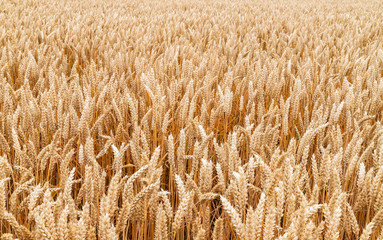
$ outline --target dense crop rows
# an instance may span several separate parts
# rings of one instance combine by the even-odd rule
[[[246,240],[265,239],[383,239],[383,114],[383,2],[376,0],[332,1],[328,0],[180,1],[24,0],[0,0],[0,239],[100,239],[104,240],[121,239],[242,239]]]

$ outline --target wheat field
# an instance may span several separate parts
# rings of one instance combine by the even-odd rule
[[[116,0],[0,0],[0,239],[104,240],[123,239],[185,240],[189,239],[236,240],[383,239],[383,2],[379,0],[259,0],[181,0],[136,1]]]

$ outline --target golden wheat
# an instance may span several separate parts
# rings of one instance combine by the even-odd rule
[[[329,1],[271,0],[266,1],[188,0],[175,1],[73,0],[0,0],[0,239],[125,239],[211,239],[215,240],[234,239],[254,240],[259,239],[383,239],[383,2],[376,0]]]

